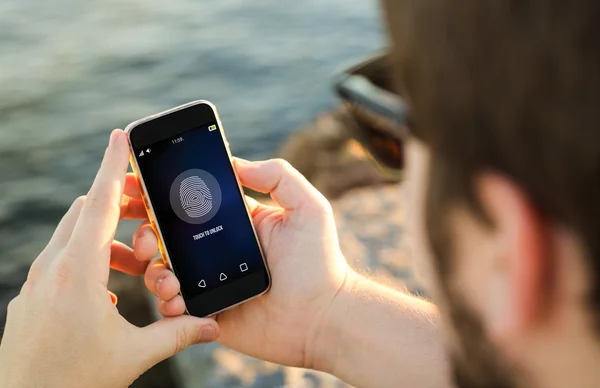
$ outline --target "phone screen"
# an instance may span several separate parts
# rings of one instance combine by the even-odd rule
[[[230,161],[225,142],[216,121],[184,132],[170,138],[133,150],[151,203],[174,271],[180,282],[184,298],[188,299],[214,290],[260,271],[267,271]]]

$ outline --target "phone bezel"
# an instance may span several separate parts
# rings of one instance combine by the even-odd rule
[[[220,134],[228,154],[231,163],[232,155],[216,107],[211,102],[204,100],[197,100],[141,119],[133,122],[126,127],[125,131],[129,140],[130,154],[130,161],[138,182],[144,203],[149,215],[152,226],[159,239],[159,248],[163,258],[176,274],[176,271],[168,251],[165,247],[163,235],[148,194],[147,189],[134,152],[135,149],[143,148],[160,141],[174,137],[192,129],[214,122],[218,124]],[[265,270],[260,272],[254,272],[232,282],[188,299],[182,292],[188,314],[201,317],[214,315],[264,294],[268,291],[271,285],[271,278],[269,269],[248,208],[241,183],[232,166],[241,197],[246,205],[246,213],[248,218],[261,254]]]

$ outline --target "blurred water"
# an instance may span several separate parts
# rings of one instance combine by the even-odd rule
[[[105,0],[101,1],[57,0],[46,2],[27,0],[6,0],[0,3],[0,151],[67,141],[75,136],[108,132],[115,127],[122,127],[137,118],[195,99],[210,99],[218,106],[234,152],[247,157],[266,157],[293,130],[333,104],[335,100],[330,91],[331,75],[342,66],[383,46],[382,29],[375,0],[252,0],[177,0],[161,1],[139,0]]]

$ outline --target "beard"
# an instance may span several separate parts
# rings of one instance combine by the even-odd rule
[[[456,386],[462,388],[482,387],[491,388],[515,388],[523,385],[516,382],[520,379],[515,367],[510,366],[508,362],[502,357],[502,353],[494,345],[486,334],[480,318],[469,307],[464,299],[458,292],[448,289],[446,284],[443,298],[447,298],[446,315],[450,324],[450,331],[455,341],[450,351],[451,369]]]
[[[449,209],[450,204],[448,186],[446,180],[449,175],[444,170],[444,164],[433,162],[429,184],[426,207],[426,219],[427,235],[433,255],[433,269],[441,295],[441,315],[447,325],[449,337],[452,341],[449,354],[454,381],[457,387],[466,388],[482,387],[491,388],[513,388],[526,386],[524,376],[515,366],[510,364],[499,349],[491,341],[477,312],[473,310],[460,290],[453,282],[453,232],[450,217],[444,215],[450,214]]]

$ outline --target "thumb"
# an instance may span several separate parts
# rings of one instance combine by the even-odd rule
[[[220,331],[218,324],[214,319],[208,318],[198,318],[186,315],[176,317],[164,318],[152,324],[141,329],[142,333],[140,341],[145,348],[144,352],[149,359],[148,361],[152,366],[182,351],[188,347],[195,344],[212,342],[218,338]]]
[[[309,208],[315,209],[321,212],[325,199],[308,181],[304,176],[283,159],[273,159],[265,161],[252,162],[239,158],[234,158],[234,164],[235,168],[242,185],[256,191],[263,193],[269,193],[274,201],[280,206],[287,210],[294,210],[303,206]]]

